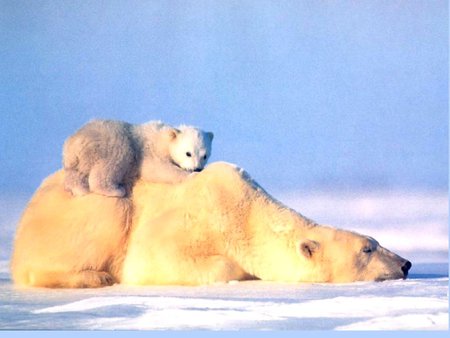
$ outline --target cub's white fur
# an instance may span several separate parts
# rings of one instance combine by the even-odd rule
[[[181,126],[177,129],[158,121],[154,121],[143,124],[134,125],[126,122],[109,120],[94,120],[89,122],[66,140],[63,152],[63,165],[65,172],[65,188],[75,195],[82,195],[92,192],[111,197],[123,197],[130,191],[134,181],[139,177],[151,182],[174,183],[182,181],[193,171],[199,171],[203,169],[211,153],[211,146],[213,134],[191,126]]]

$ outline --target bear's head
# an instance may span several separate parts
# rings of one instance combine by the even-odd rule
[[[188,171],[201,171],[206,164],[211,154],[213,136],[213,132],[206,132],[194,127],[184,125],[177,128],[173,128],[168,131],[167,132],[169,139],[169,151],[172,161],[181,168]]]
[[[276,200],[263,189],[242,169],[225,163],[213,163],[189,184],[195,184],[196,179],[208,187],[206,200],[211,202],[207,222],[210,229],[212,224],[219,224],[226,235],[226,243],[227,253],[249,274],[261,280],[295,282],[328,282],[333,283],[363,281],[377,281],[406,278],[411,267],[410,262],[384,248],[373,238],[352,232],[318,224]],[[200,206],[205,209],[205,202]]]
[[[310,278],[315,281],[341,283],[359,281],[379,281],[395,279],[403,279],[407,277],[408,272],[412,265],[409,261],[397,255],[383,247],[373,238],[348,231],[327,227],[321,226],[310,230],[311,234],[308,238],[300,240],[298,244],[298,253],[306,264],[312,268],[305,270],[311,272],[311,276],[302,275],[302,278]]]

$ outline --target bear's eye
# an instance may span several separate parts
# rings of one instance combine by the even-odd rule
[[[204,155],[203,158],[205,161],[207,159],[207,155]]]
[[[365,253],[371,253],[373,251],[371,247],[367,246],[365,247],[363,247],[362,252]]]
[[[191,153],[190,152],[186,152],[186,156],[189,157],[191,157]]]

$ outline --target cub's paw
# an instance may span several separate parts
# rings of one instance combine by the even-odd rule
[[[65,189],[65,190],[71,192],[73,196],[83,196],[89,193],[89,188],[82,185],[77,185],[75,186],[70,187],[66,186]]]
[[[103,195],[107,197],[124,197],[126,194],[126,190],[122,187],[118,186],[113,188],[103,189],[95,191],[97,193]]]
[[[200,173],[197,171],[190,171],[188,176],[186,177],[192,178],[190,177],[194,177]]]

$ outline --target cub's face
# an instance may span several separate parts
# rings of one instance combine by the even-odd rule
[[[316,237],[314,240],[309,239],[301,241],[300,246],[300,254],[308,261],[311,266],[315,266],[316,276],[310,276],[317,281],[339,283],[359,281],[379,281],[395,279],[402,279],[406,278],[411,267],[411,263],[405,259],[382,247],[377,241],[372,238],[348,231],[334,229],[329,234]]]
[[[201,171],[206,164],[211,154],[211,150],[213,135],[211,132],[205,132],[196,128],[190,127],[183,127],[174,134],[169,147],[170,155],[173,162],[181,168],[188,171]]]

